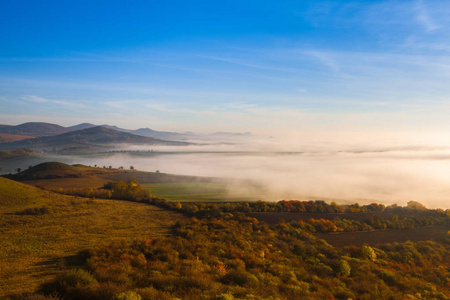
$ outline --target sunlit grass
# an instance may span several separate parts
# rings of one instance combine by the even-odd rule
[[[0,274],[0,299],[6,295],[33,291],[42,283],[52,278],[63,269],[68,262],[67,257],[74,257],[79,251],[107,245],[116,240],[144,240],[148,238],[169,234],[169,227],[183,216],[150,205],[124,201],[78,198],[46,192],[10,181],[1,181],[0,188],[6,185],[10,191],[8,203],[12,200],[11,193],[23,194],[18,205],[0,205]],[[49,211],[42,215],[22,215],[16,213],[28,208],[32,208],[46,206]],[[4,194],[0,194],[2,200]]]

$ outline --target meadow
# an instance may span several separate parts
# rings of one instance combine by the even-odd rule
[[[24,293],[34,291],[43,283],[51,279],[69,265],[75,263],[79,260],[78,253],[83,250],[107,245],[116,241],[144,240],[150,238],[168,235],[171,227],[179,220],[184,219],[182,215],[147,204],[109,200],[81,198],[57,194],[5,179],[0,178],[0,246],[1,255],[0,260],[0,298],[10,294]],[[45,206],[42,214],[38,211]]]

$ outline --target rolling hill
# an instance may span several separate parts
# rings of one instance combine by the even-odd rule
[[[46,192],[31,186],[20,183],[6,178],[0,177],[0,207],[13,207],[31,204],[38,202],[45,198]]]
[[[25,170],[17,174],[11,176],[12,179],[17,180],[25,180],[42,179],[65,178],[77,178],[88,174],[80,168],[62,163],[58,162],[46,162],[33,167],[27,170]]]
[[[172,141],[162,140],[149,137],[140,136],[125,132],[115,130],[101,126],[97,126],[95,127],[73,131],[53,136],[46,136],[18,141],[10,143],[6,143],[0,144],[0,149],[9,149],[26,148],[43,151],[51,152],[57,152],[69,148],[80,147],[80,146],[84,147],[88,146],[93,147],[93,152],[97,152],[101,149],[105,150],[111,147],[112,144],[134,144],[167,145],[189,145],[188,143]]]
[[[66,179],[73,182],[74,179],[84,179],[83,181],[89,188],[93,182],[101,181],[106,182],[111,180],[115,181],[119,180],[126,181],[131,177],[135,178],[141,183],[218,183],[223,183],[228,182],[224,179],[216,178],[176,175],[163,173],[132,170],[91,167],[79,164],[75,165],[70,165],[58,162],[45,162],[18,173],[10,175],[4,175],[4,177],[17,181],[40,181],[38,185],[50,188],[54,188],[53,184],[53,180],[60,179]],[[62,182],[58,180],[58,185]]]
[[[16,126],[4,125],[0,127],[0,133],[5,134],[14,135],[35,136],[33,137],[51,136],[56,135],[68,132],[71,130],[59,125],[49,123],[37,122],[27,122],[29,123],[24,123]]]
[[[29,155],[34,152],[33,151],[29,149],[25,149],[21,148],[22,149],[18,149],[11,151],[0,151],[0,161],[7,159],[25,156]]]
[[[65,133],[98,127],[100,127],[97,125],[89,123],[84,123],[72,126],[66,127],[54,124],[39,122],[30,122],[17,125],[0,125],[0,143],[6,143],[36,137],[53,136]],[[119,127],[105,124],[100,126],[120,132],[124,132],[136,135],[158,139],[174,141],[195,140],[206,140],[213,139],[215,140],[223,138],[228,139],[233,138],[248,138],[252,137],[252,134],[248,132],[243,133],[235,132],[218,132],[207,134],[197,134],[189,131],[181,133],[177,132],[162,131],[158,131],[148,128],[141,128],[134,130],[121,128]]]

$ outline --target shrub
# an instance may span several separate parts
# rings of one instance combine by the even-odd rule
[[[347,261],[343,259],[341,259],[340,262],[340,272],[342,275],[349,276],[351,272],[351,269]]]
[[[142,297],[143,300],[156,300],[154,299],[163,300],[171,300],[175,299],[170,295],[172,294],[164,292],[158,290],[152,286],[136,290]]]
[[[369,246],[364,245],[362,248],[363,255],[367,258],[372,261],[375,261],[377,256],[373,249]]]
[[[141,300],[142,298],[140,295],[132,291],[126,291],[128,292],[123,292],[119,294],[118,294],[111,299],[115,300]]]
[[[248,272],[241,270],[232,270],[226,274],[222,277],[222,282],[225,284],[233,284],[241,286],[249,285],[250,286],[254,286],[258,284],[258,279],[253,275],[248,273]]]
[[[111,299],[115,296],[125,291],[126,287],[110,282],[104,282],[97,284],[93,284],[86,286],[80,286],[75,288],[71,288],[65,295],[63,298],[65,300],[77,300],[81,299],[98,300]]]
[[[41,287],[41,291],[47,294],[55,293],[61,294],[65,294],[69,290],[74,288],[86,286],[97,283],[97,280],[88,272],[82,269],[73,269],[75,270],[70,270],[64,273],[57,276],[54,281],[45,284]]]
[[[88,272],[82,269],[74,269],[76,270],[71,270],[57,277],[57,281],[60,286],[65,287],[85,286],[90,284],[97,283],[97,280]]]
[[[221,294],[216,296],[215,299],[216,300],[231,300],[235,299],[232,294],[227,293],[223,293]]]

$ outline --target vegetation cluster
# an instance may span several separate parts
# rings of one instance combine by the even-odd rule
[[[152,199],[151,194],[148,190],[142,188],[135,179],[131,179],[126,182],[124,181],[111,181],[107,183],[100,189],[96,188],[70,188],[66,190],[61,189],[56,191],[71,195],[83,197],[92,198],[113,199],[126,200],[142,202],[144,201],[148,202]]]
[[[295,200],[289,201],[284,200],[277,202],[267,202],[259,201],[255,202],[199,203],[189,203],[171,202],[153,197],[148,200],[152,203],[166,208],[180,211],[191,216],[199,218],[208,217],[223,217],[232,214],[241,213],[252,216],[259,216],[255,212],[262,212],[274,215],[281,212],[298,212],[298,210],[291,210],[292,207],[308,208],[301,212],[310,213],[314,213],[322,218],[299,219],[301,220],[294,222],[298,228],[312,232],[343,232],[366,231],[385,229],[395,229],[410,228],[434,225],[450,225],[450,210],[445,211],[441,209],[431,210],[427,209],[419,203],[415,202],[411,202],[405,207],[401,207],[396,205],[386,208],[384,205],[375,203],[363,206],[357,204],[351,205],[338,205],[334,203],[328,204],[321,200],[315,201],[299,201]],[[280,222],[273,222],[278,224],[284,220],[274,218]],[[358,207],[358,211],[354,211],[352,207]],[[339,214],[350,211],[351,212],[344,215]]]
[[[124,293],[140,299],[171,299],[175,297],[183,299],[375,299],[447,299],[450,294],[449,245],[428,241],[418,243],[388,244],[378,248],[366,246],[359,247],[353,246],[337,249],[307,232],[288,223],[271,227],[240,214],[221,218],[191,219],[177,223],[173,228],[172,236],[133,242],[116,243],[106,247],[90,250],[81,269],[70,270],[42,287],[42,293],[56,294],[65,299],[111,299]]]

